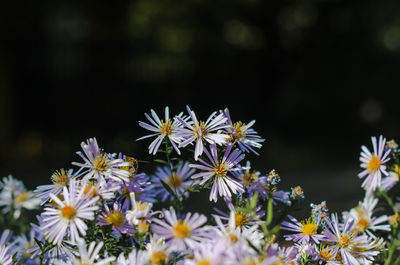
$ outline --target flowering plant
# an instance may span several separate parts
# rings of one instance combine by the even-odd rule
[[[400,218],[397,200],[400,165],[400,150],[394,141],[387,142],[383,135],[378,138],[372,137],[372,151],[363,145],[360,157],[362,172],[357,176],[364,179],[361,187],[365,189],[365,197],[357,206],[340,214],[329,212],[325,201],[311,205],[309,218],[298,220],[293,213],[303,203],[304,193],[300,186],[294,187],[289,191],[279,190],[280,177],[274,169],[262,172],[253,169],[245,157],[250,154],[257,155],[264,141],[252,127],[256,122],[233,122],[227,109],[212,113],[205,121],[197,118],[194,111],[187,107],[187,114],[183,113],[171,117],[167,106],[162,120],[152,109],[145,122],[139,121],[139,126],[151,132],[138,140],[153,138],[149,146],[149,153],[157,157],[154,161],[158,166],[154,172],[141,172],[139,153],[134,156],[106,152],[100,148],[95,137],[81,143],[83,152],[77,152],[82,161],[72,163],[77,169],[59,169],[51,175],[52,184],[39,186],[33,192],[27,190],[22,182],[8,175],[0,183],[0,224],[3,229],[0,239],[0,264],[139,264],[223,265],[228,264],[320,264],[335,265],[400,264],[400,242],[398,230]],[[193,192],[208,193],[211,206],[219,200],[225,202],[227,210],[215,209],[215,213],[208,217],[201,213],[186,212],[187,200]],[[31,221],[28,213],[35,217]]]

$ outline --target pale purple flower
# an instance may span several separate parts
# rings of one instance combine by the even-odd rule
[[[373,146],[373,151],[372,153],[368,150],[366,146],[362,146],[362,151],[360,156],[361,166],[365,170],[358,174],[359,178],[367,177],[362,184],[362,187],[370,193],[374,191],[381,186],[382,173],[387,177],[388,173],[384,164],[390,160],[388,156],[391,150],[391,149],[385,150],[385,146],[386,139],[381,135],[379,138],[379,143],[377,143],[376,137],[371,137]]]
[[[42,204],[43,204],[50,200],[50,194],[57,195],[61,193],[62,193],[64,187],[67,187],[71,179],[76,177],[73,173],[73,169],[67,170],[61,169],[54,172],[51,177],[53,184],[47,185],[42,185],[38,186],[34,192],[35,192],[37,197],[42,199]]]
[[[202,178],[199,185],[202,185],[209,180],[213,178],[213,185],[211,190],[209,199],[211,200],[217,201],[217,195],[225,197],[231,197],[231,193],[235,194],[244,192],[243,185],[232,177],[227,174],[237,170],[239,170],[236,165],[244,158],[244,154],[239,151],[238,149],[232,150],[232,145],[228,145],[222,159],[218,159],[217,148],[215,144],[210,144],[210,152],[205,148],[204,151],[210,163],[207,162],[199,158],[200,164],[192,164],[189,166],[201,170],[202,172],[194,174],[192,177],[193,179]]]
[[[171,168],[168,166],[158,167],[152,179],[152,185],[154,193],[157,197],[160,197],[162,202],[164,202],[168,199],[171,200],[175,197],[169,193],[164,187],[161,182],[161,180],[166,184],[179,196],[190,186],[193,181],[190,177],[195,173],[195,169],[189,167],[189,162],[182,162],[175,170],[171,172]],[[187,198],[189,195],[188,191],[182,196]]]
[[[11,253],[9,251],[9,247],[4,245],[0,245],[0,264],[5,265],[9,265],[13,264],[12,257]]]
[[[43,226],[41,226],[42,231],[46,231],[45,236],[46,239],[55,244],[60,245],[67,234],[71,237],[71,242],[75,243],[79,235],[86,236],[87,225],[84,222],[84,220],[94,220],[94,213],[99,207],[94,205],[99,198],[97,197],[89,197],[90,192],[84,195],[84,189],[79,189],[77,183],[72,179],[68,188],[64,187],[62,195],[64,196],[62,201],[56,196],[50,193],[50,198],[58,205],[55,207],[47,206],[42,214],[43,218]]]
[[[131,235],[133,235],[135,231],[133,226],[128,223],[126,216],[122,209],[121,204],[115,202],[112,209],[110,209],[106,203],[104,206],[105,210],[98,218],[98,224],[102,226],[104,226],[111,225],[114,232],[119,233]]]
[[[227,119],[222,112],[217,116],[217,112],[213,112],[206,121],[207,122],[197,120],[195,113],[187,106],[187,109],[190,116],[191,120],[190,122],[186,121],[180,117],[175,118],[182,123],[184,127],[182,128],[178,128],[178,135],[182,137],[183,141],[179,145],[179,147],[184,147],[194,142],[195,142],[195,146],[194,159],[197,160],[200,155],[202,155],[204,147],[204,140],[210,144],[216,144],[221,145],[227,143],[228,135],[218,131],[230,126],[226,123]]]
[[[154,234],[160,237],[164,238],[169,245],[171,250],[180,251],[191,249],[196,249],[201,243],[210,238],[210,228],[204,225],[207,221],[206,216],[196,213],[192,214],[190,212],[186,214],[185,218],[181,219],[176,216],[175,210],[171,207],[170,210],[163,210],[165,221],[155,218],[153,220],[153,224],[151,228]]]
[[[84,163],[73,162],[72,164],[81,167],[84,171],[80,174],[84,175],[82,180],[89,180],[93,178],[98,181],[105,181],[105,179],[112,179],[116,181],[123,182],[128,182],[131,173],[121,168],[125,167],[129,167],[132,165],[130,163],[118,158],[116,159],[100,150],[96,138],[91,138],[87,140],[87,143],[83,142],[81,144],[84,154],[78,151],[77,153],[84,161]]]
[[[239,148],[244,152],[252,152],[258,155],[254,148],[258,148],[258,149],[262,147],[261,143],[265,141],[265,139],[262,139],[255,130],[251,128],[254,124],[256,120],[253,120],[246,124],[240,121],[235,123],[232,122],[228,109],[227,108],[224,110],[224,114],[227,118],[227,122],[230,126],[225,129],[230,137],[228,138],[228,142],[234,144],[238,144]]]
[[[294,234],[289,234],[284,236],[286,240],[290,240],[295,242],[299,242],[301,244],[311,243],[318,244],[325,239],[324,235],[318,233],[319,224],[313,218],[309,218],[300,222],[295,218],[290,215],[287,215],[291,222],[284,221],[281,225],[281,229],[284,230],[295,232]]]
[[[165,137],[169,137],[168,138],[176,152],[180,155],[180,151],[178,145],[183,139],[178,133],[177,129],[183,126],[182,125],[181,122],[175,119],[174,120],[170,119],[169,112],[169,108],[165,106],[165,120],[160,119],[156,113],[153,109],[150,110],[151,114],[151,118],[146,112],[145,115],[150,124],[145,122],[139,121],[139,126],[140,126],[154,133],[144,136],[136,140],[140,140],[152,137],[156,137],[156,139],[150,144],[149,149],[149,153],[155,155],[159,148]],[[182,117],[182,112],[176,117],[180,117],[184,122],[187,118]]]

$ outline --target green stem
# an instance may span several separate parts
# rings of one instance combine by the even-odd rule
[[[392,199],[390,198],[386,192],[382,190],[378,190],[377,194],[379,197],[383,197],[387,203],[391,208],[394,211],[392,212],[396,212],[397,211]]]
[[[396,250],[399,245],[398,241],[396,240],[397,232],[397,228],[394,228],[392,231],[392,237],[388,254],[388,257],[387,257],[385,262],[384,265],[391,265],[392,263],[393,256]]]
[[[170,168],[171,176],[172,183],[174,187],[174,189],[173,189],[176,200],[180,201],[179,196],[178,198],[176,187],[175,180],[173,174],[173,168],[171,162],[169,148],[169,144],[168,140],[165,140],[166,158],[169,168]]]
[[[185,192],[189,190],[195,182],[197,180],[194,179],[191,183],[183,192],[179,197],[178,199],[181,200],[185,193]]]

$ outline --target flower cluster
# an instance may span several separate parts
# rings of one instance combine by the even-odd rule
[[[311,204],[310,215],[302,219],[296,218],[293,213],[303,204],[305,194],[300,185],[287,190],[278,189],[281,177],[274,168],[263,172],[253,168],[246,156],[258,154],[264,140],[252,127],[256,122],[233,122],[228,109],[215,111],[204,120],[198,118],[188,106],[186,111],[172,117],[167,106],[162,120],[153,109],[146,115],[147,122],[139,121],[139,126],[151,132],[137,140],[153,138],[149,146],[149,154],[156,156],[154,172],[141,172],[141,162],[137,157],[119,153],[109,153],[100,148],[96,139],[92,138],[81,143],[82,152],[76,152],[82,161],[72,163],[71,169],[60,169],[48,174],[52,184],[40,185],[33,191],[27,190],[22,182],[11,176],[5,177],[0,182],[0,208],[3,214],[0,218],[0,264],[66,264],[165,265],[169,264],[186,265],[244,265],[311,264],[344,265],[395,264],[400,263],[398,226],[400,221],[398,198],[400,166],[400,151],[395,141],[388,141],[382,136],[377,139],[372,137],[373,152],[363,145],[360,159],[362,171],[358,176],[365,179],[361,185],[365,192],[365,197],[353,208],[340,214],[329,212],[325,201],[318,204]],[[187,203],[192,193],[204,193],[212,205],[216,202],[222,203],[211,216],[195,211],[186,211]]]

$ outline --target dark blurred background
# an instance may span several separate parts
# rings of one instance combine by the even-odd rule
[[[371,146],[369,137],[384,134],[388,139],[400,139],[399,80],[400,52],[400,1],[357,1],[335,0],[304,1],[224,0],[209,1],[191,0],[80,1],[61,1],[8,1],[0,10],[0,176],[11,174],[24,181],[30,189],[49,182],[51,173],[60,167],[69,168],[71,161],[81,161],[75,152],[80,150],[80,142],[94,136],[107,152],[123,152],[144,160],[152,159],[147,153],[149,141],[135,142],[137,138],[148,133],[137,124],[152,107],[161,115],[167,104],[175,115],[188,105],[204,120],[213,111],[228,107],[234,120],[249,121],[256,118],[254,127],[266,140],[259,157],[249,154],[252,165],[263,173],[275,168],[282,178],[282,189],[302,184],[307,198],[306,203],[327,200],[328,209],[345,210],[362,198],[361,182],[358,178],[360,145]]]

